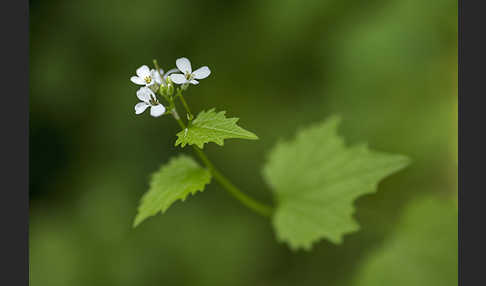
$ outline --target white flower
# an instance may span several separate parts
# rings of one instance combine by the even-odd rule
[[[150,105],[150,115],[154,117],[158,117],[164,114],[166,110],[164,106],[157,100],[155,95],[151,89],[147,87],[141,87],[137,92],[137,97],[142,101],[135,105],[135,114],[139,114],[143,113]]]
[[[154,70],[151,71],[148,66],[144,65],[140,66],[136,71],[137,76],[133,76],[129,79],[135,84],[140,85],[150,86],[154,84]]]
[[[209,76],[211,72],[210,69],[206,66],[201,67],[193,72],[190,61],[184,57],[176,60],[176,65],[179,71],[184,74],[174,74],[170,75],[170,79],[177,84],[192,84],[197,85],[199,82],[195,79],[203,79]]]

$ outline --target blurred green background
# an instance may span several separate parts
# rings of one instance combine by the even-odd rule
[[[457,1],[390,0],[350,1],[327,0],[210,1],[123,1],[32,1],[30,5],[30,279],[33,286],[141,285],[457,285]],[[194,111],[214,107],[240,118],[240,125],[258,134],[260,141],[228,140],[223,148],[211,143],[206,149],[213,161],[240,187],[261,200],[271,201],[271,194],[260,173],[267,151],[281,138],[290,138],[298,128],[338,113],[344,118],[340,131],[350,144],[366,140],[372,149],[408,155],[414,162],[409,168],[382,181],[377,193],[357,199],[355,216],[362,226],[360,231],[346,236],[342,246],[322,241],[310,252],[291,252],[286,245],[276,242],[270,223],[243,207],[213,182],[205,192],[172,206],[166,214],[153,217],[136,229],[131,228],[140,196],[147,190],[149,174],[181,150],[173,146],[177,124],[168,117],[152,118],[147,113],[140,116],[134,114],[137,87],[128,80],[139,66],[156,58],[165,70],[175,67],[175,58],[187,56],[195,67],[209,65],[212,75],[187,92],[186,98]]]

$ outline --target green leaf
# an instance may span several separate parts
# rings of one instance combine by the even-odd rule
[[[305,129],[299,132],[294,140],[286,142],[281,142],[270,152],[269,159],[263,171],[265,179],[274,191],[277,203],[277,207],[273,217],[273,223],[278,239],[288,243],[292,249],[303,248],[309,250],[313,243],[325,237],[332,242],[338,244],[342,242],[342,238],[345,234],[358,230],[359,226],[352,216],[354,211],[353,203],[359,196],[375,192],[379,181],[389,175],[405,167],[409,162],[408,157],[371,151],[363,144],[352,147],[345,146],[342,138],[337,135],[337,126],[341,119],[335,117]]]
[[[208,170],[201,167],[191,158],[182,154],[181,156],[171,159],[169,163],[163,166],[156,172],[152,175],[149,190],[143,196],[139,206],[137,215],[134,221],[134,228],[147,218],[155,215],[159,212],[164,213],[175,201],[180,200],[184,201],[189,194],[194,194],[198,191],[203,191],[206,184],[210,183],[211,175]]]
[[[357,269],[357,273],[353,277],[353,282],[346,285],[365,286],[385,285],[404,286],[414,285],[421,286],[436,285],[447,286],[457,285],[458,271],[458,256],[457,219],[458,213],[457,202],[443,197],[434,197],[428,196],[418,198],[408,203],[399,222],[395,227],[395,232],[385,239],[382,245],[371,252],[367,258],[363,259]]]
[[[221,146],[224,144],[224,139],[236,138],[254,140],[259,139],[255,134],[244,129],[237,125],[238,118],[225,118],[225,111],[215,112],[214,108],[207,111],[200,112],[189,127],[177,133],[178,138],[176,141],[175,146],[180,144],[182,148],[187,144],[191,145],[195,144],[202,149],[205,143],[213,142]]]

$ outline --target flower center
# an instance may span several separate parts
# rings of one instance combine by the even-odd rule
[[[152,80],[153,79],[149,76],[148,76],[144,78],[144,80],[148,85]]]
[[[158,100],[153,96],[151,94],[149,102],[152,106],[155,106],[159,104]]]
[[[193,77],[192,73],[185,73],[186,80],[190,81],[190,79],[191,81]]]

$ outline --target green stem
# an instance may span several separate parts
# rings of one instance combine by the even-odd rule
[[[190,122],[192,121],[193,117],[192,113],[185,99],[182,94],[182,91],[179,89],[177,94],[179,97],[184,107],[187,112],[189,121]]]
[[[179,126],[183,129],[182,130],[186,129],[186,125],[184,123],[179,117],[179,116],[173,113],[173,115],[174,119],[178,122]],[[177,112],[175,108],[173,109],[176,113]]]
[[[192,146],[194,150],[197,155],[208,169],[216,181],[227,191],[235,198],[239,201],[244,205],[257,213],[266,217],[270,217],[273,212],[272,207],[266,205],[257,201],[244,193],[231,183],[231,181],[224,176],[220,171],[218,171],[214,165],[202,150],[195,146]],[[186,129],[185,123],[177,116],[173,114],[174,118],[182,129]]]
[[[160,72],[160,68],[156,59],[153,59],[153,63],[156,69],[156,70],[160,76],[162,79],[163,77],[163,76]]]
[[[203,162],[209,170],[213,176],[216,181],[227,191],[244,205],[250,209],[262,215],[267,217],[271,216],[273,211],[271,207],[259,202],[245,194],[234,185],[219,171],[215,167],[202,150],[195,146],[193,148],[198,156]]]

